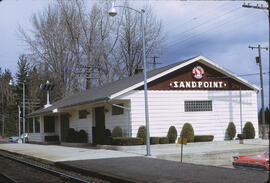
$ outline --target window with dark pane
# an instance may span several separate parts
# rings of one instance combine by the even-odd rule
[[[46,133],[50,133],[55,132],[55,120],[54,116],[45,116],[44,119],[44,132]]]
[[[29,133],[33,133],[33,118],[30,118],[28,119],[29,121],[28,125],[29,123]]]
[[[87,114],[88,114],[87,110],[79,110],[79,119],[83,119],[87,118]]]
[[[123,106],[125,105],[122,103],[120,104],[116,104],[119,105],[117,106],[111,105],[113,106],[112,107],[112,115],[120,115],[124,114],[124,109],[119,107],[118,106]]]
[[[35,117],[35,133],[40,133],[40,117]]]

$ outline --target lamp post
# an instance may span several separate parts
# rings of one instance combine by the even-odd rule
[[[115,2],[112,2],[112,6],[108,13],[108,14],[113,17],[118,14],[117,13],[114,7],[118,7],[130,9],[140,14],[141,16],[141,27],[142,35],[143,59],[143,63],[144,81],[144,88],[145,106],[145,114],[146,132],[146,149],[147,153],[146,156],[151,156],[150,147],[150,139],[149,122],[148,104],[147,81],[146,70],[146,63],[145,58],[146,60],[145,51],[145,45],[144,28],[144,16],[145,10],[143,9],[139,10],[141,11],[125,6],[115,6],[114,3]]]
[[[18,135],[20,139],[21,133],[21,129],[20,118],[21,112],[20,105],[18,105],[18,124],[19,122],[18,127]]]
[[[23,82],[17,82],[23,85],[23,143],[25,143],[25,81]],[[9,85],[11,85],[12,87],[13,83],[12,80],[10,80]],[[20,123],[20,118],[19,117],[19,122]],[[20,129],[19,129],[19,134],[20,133]],[[20,124],[19,124],[19,127],[20,128]],[[19,137],[20,139],[20,136]]]

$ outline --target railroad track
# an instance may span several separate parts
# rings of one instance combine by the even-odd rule
[[[11,183],[18,183],[16,180],[9,176],[1,172],[0,173],[0,182]]]
[[[12,156],[0,153],[0,157],[6,159],[11,160],[18,163],[22,164],[28,167],[30,167],[34,169],[54,176],[59,177],[59,179],[64,180],[66,180],[62,182],[87,183],[91,183],[91,182],[84,180],[81,179],[64,173],[54,170],[48,168],[35,164],[17,158]],[[8,182],[15,183],[20,182],[22,181],[18,181],[4,173],[0,171],[0,183],[1,181],[1,180],[5,180],[5,182],[10,183]]]

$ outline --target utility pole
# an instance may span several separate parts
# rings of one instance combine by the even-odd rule
[[[268,0],[264,0],[267,2],[268,6],[269,7],[264,7],[263,5],[259,6],[257,3],[257,6],[252,6],[248,4],[247,5],[245,4],[244,3],[243,7],[248,8],[253,8],[263,10],[268,10],[268,19],[269,33],[268,31],[269,35],[269,41],[270,39],[270,1]],[[269,142],[268,151],[270,151],[270,122],[268,125],[268,136]],[[268,53],[269,71],[269,80],[270,78],[270,52]],[[270,183],[270,171],[269,173],[268,180],[267,182]],[[265,115],[264,110],[263,108],[262,112],[263,116]],[[269,107],[270,105],[270,97],[268,97],[269,99]],[[270,90],[270,82],[269,84],[269,92]],[[270,44],[270,41],[269,42]],[[264,131],[264,128],[263,129]]]
[[[265,132],[264,128],[265,122],[264,104],[264,97],[263,82],[262,68],[261,57],[261,49],[269,50],[268,49],[267,47],[262,47],[259,45],[256,47],[250,46],[248,47],[252,49],[252,50],[254,49],[258,49],[258,57],[256,57],[256,63],[260,64],[259,65],[260,73],[260,83],[261,93],[261,97],[262,113],[262,126],[263,124],[262,133],[262,137],[265,138]]]
[[[86,87],[84,88],[89,89],[90,87],[90,80],[93,79],[97,79],[99,82],[100,78],[100,76],[101,66],[99,65],[95,65],[91,64],[86,66],[84,65],[80,65],[75,73],[80,78],[82,78],[86,80]]]
[[[25,136],[26,136],[25,125],[25,81],[22,82],[23,88],[23,135],[24,133],[23,138],[23,143],[27,142],[26,141]]]
[[[4,107],[4,100],[3,87],[3,83],[1,86],[1,92],[2,96],[1,94],[2,98],[2,137],[4,137],[5,129],[5,122]],[[2,80],[3,82],[3,79]]]
[[[242,97],[241,86],[240,88],[240,123],[241,131],[241,135],[243,133],[242,120]]]
[[[153,70],[157,69],[156,68],[156,65],[161,64],[163,64],[161,62],[157,62],[156,59],[160,57],[154,56],[150,57],[153,58],[153,62],[148,62],[148,63],[153,65]]]
[[[20,109],[20,105],[18,105],[18,120],[19,120],[18,124],[19,122],[18,127],[18,133],[20,139],[21,133],[21,126],[20,122],[21,124],[20,120],[21,110]]]
[[[270,38],[270,6],[269,2],[270,4],[269,0],[264,0],[267,2],[268,6],[269,7],[265,7],[262,3],[259,7],[259,4],[255,5],[257,6],[251,5],[249,4],[251,3],[245,4],[245,3],[241,6],[245,8],[250,8],[262,10],[268,10],[268,18],[269,34],[269,40]],[[269,63],[269,72],[270,70],[270,51],[268,55]],[[268,137],[270,141],[270,130],[269,131]],[[269,84],[269,92],[270,90],[270,82]],[[269,106],[270,104],[270,96],[269,98]],[[269,79],[270,77],[270,71],[269,73]],[[270,150],[270,144],[269,146],[269,152]],[[270,177],[269,175],[269,179],[270,181]],[[270,127],[269,125],[269,130],[270,128]],[[270,123],[268,124],[270,125]],[[270,40],[269,41],[270,43]]]

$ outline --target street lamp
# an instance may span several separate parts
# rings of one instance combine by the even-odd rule
[[[23,82],[17,82],[23,85],[23,143],[25,143],[25,81]],[[10,79],[9,85],[12,86],[13,85],[13,81],[11,80]],[[19,127],[20,129],[20,125],[19,123]],[[20,134],[20,130],[19,128],[19,132]],[[19,122],[20,124],[20,119]],[[20,139],[20,136],[19,137]]]
[[[144,16],[145,10],[143,9],[139,10],[141,11],[125,6],[116,6],[115,7],[114,2],[112,2],[112,6],[108,13],[109,15],[113,17],[117,15],[115,8],[118,7],[130,9],[140,14],[141,16],[141,24],[142,38],[143,56],[143,63],[144,81],[144,88],[145,106],[145,113],[146,131],[146,149],[147,153],[146,156],[151,156],[150,147],[150,142],[149,121],[148,104],[147,84],[146,68],[146,64],[145,57],[146,59],[145,52],[145,45],[144,28]]]
[[[21,133],[21,127],[20,120],[21,112],[20,105],[18,105],[18,124],[19,122],[18,127],[18,133],[20,139]]]

